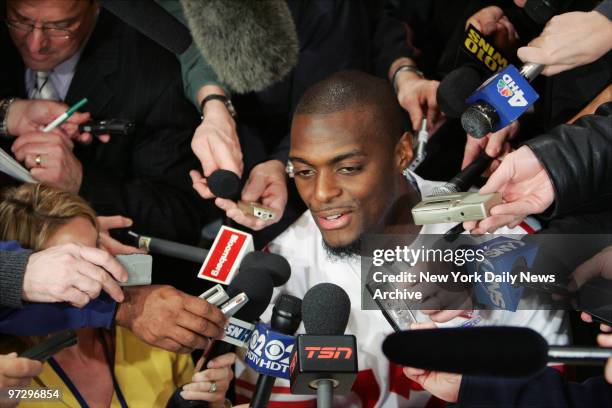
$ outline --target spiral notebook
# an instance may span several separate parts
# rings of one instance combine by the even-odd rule
[[[36,183],[36,181],[31,175],[28,170],[24,167],[18,162],[9,154],[4,150],[0,147],[0,172],[4,173],[8,175],[13,178],[22,182],[32,183]]]

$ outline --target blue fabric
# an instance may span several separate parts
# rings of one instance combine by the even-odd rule
[[[22,248],[18,242],[19,241],[12,241],[0,241],[0,250],[11,251],[24,251],[26,250]]]
[[[117,303],[104,292],[99,297],[91,301],[83,308],[78,308],[66,303],[34,303],[24,302],[23,309],[11,309],[0,313],[0,333],[23,336],[30,335],[44,335],[68,329],[93,328],[111,328]]]

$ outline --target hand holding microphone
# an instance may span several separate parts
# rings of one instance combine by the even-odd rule
[[[284,165],[279,160],[269,160],[254,167],[241,193],[240,180],[236,174],[223,170],[218,170],[212,173],[207,181],[208,186],[216,197],[215,204],[224,211],[229,218],[240,224],[255,230],[260,230],[278,221],[282,215],[288,199]]]
[[[526,46],[518,49],[518,56],[522,61],[546,65],[542,73],[543,75],[550,76],[590,63],[604,56],[612,48],[612,22],[605,16],[596,11],[586,12],[575,11],[558,15],[552,18],[546,25],[542,33]]]
[[[494,231],[501,226],[507,225],[512,228],[519,224],[527,215],[543,213],[554,201],[554,189],[548,174],[529,147],[524,146],[506,156],[500,165],[480,190],[479,194],[485,194],[493,192],[500,192],[505,202],[490,208],[490,216],[480,221],[470,221],[464,222],[464,228],[474,234],[481,234]]]

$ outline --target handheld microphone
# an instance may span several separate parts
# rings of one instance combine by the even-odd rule
[[[428,370],[479,376],[522,377],[530,376],[538,373],[546,367],[547,361],[575,365],[603,365],[612,355],[612,349],[571,347],[561,346],[549,346],[544,338],[532,329],[517,327],[501,327],[446,328],[405,331],[389,335],[384,341],[382,346],[383,352],[389,360],[401,365]]]
[[[482,174],[489,166],[494,159],[483,152],[476,159],[444,185],[434,188],[431,196],[439,196],[467,191],[470,187],[474,185]]]
[[[350,392],[358,370],[356,340],[354,336],[344,334],[350,313],[350,299],[344,290],[339,286],[329,283],[321,283],[311,288],[304,297],[302,304],[302,313],[306,334],[297,336],[290,367],[290,387],[293,394],[304,395],[317,394],[317,407],[331,408],[334,392],[342,394]]]
[[[443,78],[439,85],[436,95],[437,103],[441,110],[447,117],[454,118],[459,118],[467,110],[469,106],[465,101],[478,86],[482,84],[483,78],[477,68],[474,64],[466,64],[452,71]]]
[[[257,217],[265,221],[276,218],[276,211],[257,202],[247,202],[239,200],[241,189],[241,182],[239,177],[234,173],[230,171],[222,169],[217,169],[207,179],[208,186],[213,194],[218,197],[232,200],[237,202],[237,206],[243,213]]]
[[[265,408],[269,402],[275,380],[278,377],[289,379],[289,361],[294,344],[293,336],[301,323],[301,314],[302,300],[294,296],[284,294],[279,296],[273,310],[270,326],[270,331],[265,330],[259,331],[257,336],[253,335],[250,347],[246,357],[247,364],[256,371],[260,373],[250,405],[255,408]],[[282,339],[273,334],[280,334],[291,337]],[[263,334],[263,341],[259,340]]]
[[[207,179],[207,183],[209,188],[214,195],[221,198],[229,199],[236,202],[239,197],[241,189],[241,181],[237,174],[231,171],[222,169],[219,169],[212,172],[211,174]]]
[[[501,202],[501,194],[495,193],[482,195],[477,193],[462,193],[473,185],[481,174],[489,165],[493,159],[483,152],[468,166],[444,185],[434,188],[431,195],[426,197],[411,209],[414,223],[418,225],[439,223],[458,222],[483,219],[487,217],[491,208]]]
[[[205,357],[207,362],[221,355],[231,352],[234,346],[246,347],[254,326],[251,322],[257,320],[261,314],[265,311],[270,302],[273,290],[273,285],[270,277],[264,275],[262,276],[245,271],[246,273],[239,274],[231,283],[227,291],[229,296],[233,296],[240,293],[245,293],[249,299],[248,306],[240,309],[234,316],[229,319],[229,323],[225,330],[225,336],[220,340],[214,342],[206,352]],[[167,404],[167,408],[203,408],[208,407],[208,402],[198,401],[186,400],[181,397],[182,387],[179,387],[172,395]]]
[[[466,101],[470,106],[461,116],[461,122],[465,131],[476,138],[481,138],[492,132],[502,129],[518,118],[540,97],[529,83],[543,71],[545,65],[530,63],[522,65],[520,72],[514,65],[509,65],[501,71],[491,77],[480,86]]]

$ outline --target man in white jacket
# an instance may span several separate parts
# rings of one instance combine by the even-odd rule
[[[289,170],[292,174],[301,197],[309,208],[292,226],[270,244],[269,249],[286,257],[292,266],[292,277],[280,291],[301,297],[313,286],[324,281],[340,285],[349,295],[352,306],[346,333],[357,337],[359,374],[350,395],[336,397],[333,405],[341,407],[404,407],[443,406],[417,384],[406,379],[400,367],[389,363],[381,352],[381,342],[393,330],[379,310],[361,310],[361,271],[358,253],[363,234],[442,234],[454,225],[448,224],[418,226],[412,221],[411,208],[441,183],[427,181],[405,170],[412,159],[412,135],[404,130],[403,116],[390,86],[384,81],[361,72],[341,71],[315,85],[306,92],[296,109],[292,125]],[[514,313],[496,310],[479,312],[474,315],[474,324],[531,326],[554,344],[568,343],[563,311],[523,310]],[[314,396],[291,395],[286,380],[277,380],[269,407],[315,407]],[[254,371],[238,366],[237,371],[237,394],[241,402],[249,400],[258,376]],[[524,224],[516,228],[499,230],[496,233],[523,234],[533,231],[534,225]],[[451,317],[443,312],[428,316],[418,312],[418,321],[447,320]],[[261,320],[269,321],[271,306]],[[465,321],[465,317],[458,317],[450,321]]]

